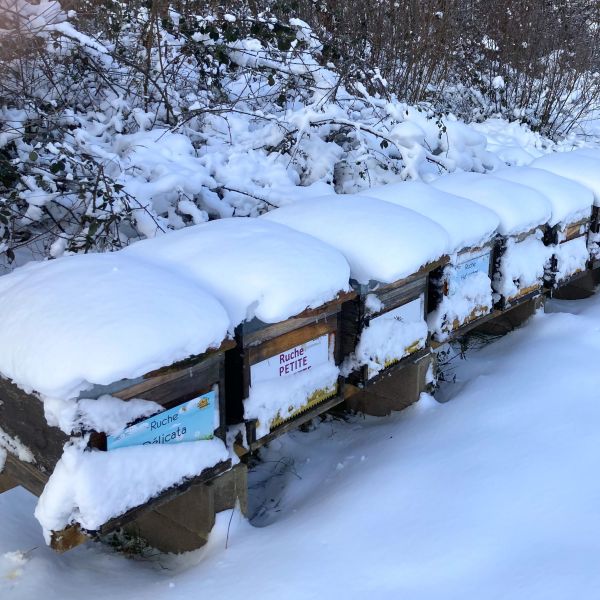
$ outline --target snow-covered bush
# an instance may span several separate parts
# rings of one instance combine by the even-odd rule
[[[569,50],[544,47],[536,50],[537,66],[528,72],[515,49],[526,34],[524,13],[515,2],[509,3],[520,33],[502,31],[514,55],[506,56],[485,9],[498,16],[485,1],[440,3],[380,0],[376,2],[257,0],[115,1],[73,0],[62,7],[55,0],[0,0],[0,258],[0,269],[34,257],[119,248],[136,239],[224,216],[254,216],[298,198],[337,191],[345,193],[400,179],[428,179],[443,172],[461,169],[482,172],[497,167],[500,159],[486,150],[486,138],[460,119],[481,119],[494,113],[521,118],[538,128],[560,123],[564,111],[577,116],[594,102],[599,89],[593,77],[597,14],[590,9],[579,17],[582,42]],[[519,97],[526,80],[530,92]],[[545,22],[557,16],[549,9]],[[591,48],[586,60],[582,48]]]

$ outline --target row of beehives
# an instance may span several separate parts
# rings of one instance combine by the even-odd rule
[[[322,262],[330,259],[314,248],[314,255],[301,237],[282,241],[267,221],[236,223],[237,231],[229,236],[226,221],[200,226],[216,231],[195,247],[194,259],[206,254],[211,243],[229,256],[211,269],[195,265],[207,289],[227,306],[230,295],[243,295],[239,289],[224,289],[221,280],[234,263],[254,279],[259,269],[270,284],[261,290],[263,304],[276,303],[274,288],[291,285],[290,276],[305,286],[320,281],[300,306],[312,306],[278,321],[257,312],[245,319],[254,293],[241,303],[243,309],[235,319],[235,346],[201,361],[215,365],[211,373],[197,367],[202,373],[197,382],[185,375],[186,388],[172,392],[184,398],[220,384],[222,433],[242,422],[246,427],[239,446],[252,450],[277,435],[363,389],[368,389],[398,364],[414,362],[429,352],[430,345],[447,341],[499,313],[580,276],[594,262],[589,250],[599,223],[592,219],[594,192],[587,187],[544,170],[510,168],[496,175],[459,174],[439,179],[439,187],[407,182],[371,190],[367,196],[317,198],[269,212],[264,220],[281,224],[320,240],[340,252],[350,265],[351,290],[322,280]],[[188,264],[189,258],[183,259],[175,238],[165,237],[132,247],[137,256],[157,255]],[[173,402],[160,385],[142,395],[155,400]],[[310,255],[295,266],[280,258],[293,252]],[[264,264],[248,247],[261,237]],[[119,394],[123,397],[141,396],[137,385]],[[579,156],[578,167],[588,159],[588,167],[596,169],[596,159]],[[328,298],[321,305],[307,301],[308,297]],[[247,237],[246,244],[239,244],[240,228]],[[222,361],[224,370],[215,366]]]
[[[200,309],[206,304],[206,327],[214,326],[214,313],[207,309],[216,298],[230,318],[218,341],[196,348],[195,356],[179,362],[170,361],[141,377],[125,376],[112,381],[88,376],[83,397],[93,399],[107,394],[125,400],[140,398],[157,402],[165,410],[110,436],[99,430],[90,438],[92,447],[105,450],[146,443],[168,444],[210,437],[215,433],[242,452],[254,449],[283,432],[345,400],[352,399],[387,379],[392,394],[402,395],[402,380],[387,377],[404,365],[414,365],[429,355],[432,343],[442,343],[515,306],[579,276],[588,268],[595,268],[598,216],[593,206],[599,199],[600,162],[590,155],[573,153],[540,166],[571,176],[566,179],[543,169],[511,169],[492,175],[463,174],[445,176],[433,184],[403,183],[370,190],[367,196],[329,196],[307,200],[277,209],[258,219],[222,219],[136,244],[101,261],[124,255],[159,267],[165,272],[177,272],[201,285],[207,294],[197,299]],[[12,476],[38,495],[60,457],[68,435],[33,418],[42,411],[39,401],[16,387],[36,390],[45,397],[58,395],[32,380],[20,379],[0,365],[0,373],[18,385],[3,383],[0,407],[0,427],[10,436],[20,439],[32,452],[38,466]],[[72,257],[9,276],[19,283],[87,260],[82,290],[94,280],[91,260]],[[61,289],[60,278],[55,278],[54,296],[46,300],[65,314],[70,310],[90,312],[90,298],[78,299],[76,288]],[[181,413],[189,407],[203,411],[203,420],[194,422],[193,437],[180,434]],[[103,361],[123,360],[122,341],[108,332],[109,343],[103,347]],[[19,341],[15,336],[1,340],[5,357]],[[86,348],[68,340],[85,368]],[[0,302],[20,286],[0,285]],[[44,364],[55,350],[52,345],[33,362]],[[70,308],[61,310],[60,301],[71,296]],[[368,397],[354,406],[368,410]],[[97,315],[112,308],[102,305]],[[426,379],[420,373],[417,389]],[[199,332],[189,331],[186,342]],[[148,313],[148,327],[156,315]],[[408,399],[418,399],[418,389]]]

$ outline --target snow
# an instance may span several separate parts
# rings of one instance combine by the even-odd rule
[[[423,266],[438,259],[449,251],[449,239],[444,229],[432,221],[413,211],[380,200],[358,195],[338,195],[306,199],[266,213],[261,219],[280,223],[313,236],[334,247],[344,254],[350,265],[352,278],[363,285],[371,281],[391,283],[415,273]]]
[[[446,192],[468,198],[494,211],[500,219],[498,230],[500,234],[508,236],[523,233],[547,223],[551,216],[551,205],[548,199],[540,193],[530,187],[497,178],[491,175],[484,175],[476,173],[460,173],[456,172],[439,178],[432,182],[433,186]]]
[[[35,461],[34,457],[31,451],[23,444],[19,438],[10,436],[0,427],[0,472],[2,471],[6,457],[6,453],[9,452],[21,461],[29,463],[34,463]]]
[[[521,241],[509,238],[506,243],[506,248],[500,260],[500,266],[493,279],[493,288],[496,293],[509,300],[521,294],[524,290],[533,286],[538,287],[542,286],[545,270],[553,252],[553,248],[545,246],[540,235],[531,235]]]
[[[394,309],[372,319],[367,326],[362,329],[355,351],[348,357],[343,366],[343,372],[347,375],[358,367],[366,365],[368,369],[368,377],[372,378],[388,366],[425,346],[428,334],[427,325],[423,318],[422,299],[417,300],[419,308],[418,315],[409,315],[405,317],[402,313],[404,306]]]
[[[533,168],[523,167],[512,167],[493,172],[493,176],[530,187],[541,193],[550,201],[552,208],[552,214],[549,222],[549,226],[566,225],[590,217],[594,199],[592,192],[587,188],[573,180],[562,177],[551,172]]]
[[[82,431],[100,431],[108,435],[117,435],[131,423],[140,419],[148,417],[164,410],[163,406],[155,402],[136,398],[125,401],[109,395],[102,395],[97,398],[90,399],[86,398],[80,399],[73,405],[77,413],[73,420],[78,424]]]
[[[271,444],[251,473],[251,527],[236,514],[221,513],[206,549],[176,558],[163,555],[132,561],[94,543],[59,556],[43,545],[37,522],[30,516],[36,499],[20,488],[0,495],[0,594],[12,600],[29,600],[42,594],[49,600],[71,598],[83,589],[88,600],[162,600],[192,597],[236,597],[257,589],[265,600],[327,597],[430,600],[489,599],[533,600],[596,599],[600,585],[597,558],[600,548],[600,524],[597,517],[600,403],[596,366],[600,342],[600,297],[584,301],[548,303],[549,314],[539,314],[520,330],[450,363],[456,383],[443,383],[436,402],[426,395],[410,410],[381,419],[328,420],[307,433],[293,432]]]
[[[573,151],[571,152],[558,152],[540,157],[531,163],[531,167],[548,171],[573,180],[588,188],[594,193],[595,205],[600,206],[600,161],[590,157],[590,155],[581,152]]]
[[[418,212],[441,225],[446,231],[450,238],[450,252],[455,252],[471,247],[476,247],[486,244],[494,235],[499,223],[497,215],[491,210],[466,198],[446,193],[430,185],[414,181],[374,187],[364,191],[363,194],[393,203]]]
[[[557,261],[555,278],[559,282],[586,269],[590,254],[587,243],[586,236],[581,236],[574,239],[553,246],[553,253]]]
[[[595,160],[600,160],[600,148],[596,147],[590,147],[584,146],[571,151],[576,155],[583,156],[587,158],[591,158]]]
[[[427,320],[429,329],[435,334],[438,341],[443,341],[448,338],[452,331],[475,318],[489,313],[493,306],[492,283],[487,271],[477,270],[462,276],[455,264],[452,263],[445,267],[443,276],[448,285],[448,294],[444,295],[435,310],[428,314]]]
[[[78,523],[85,529],[93,531],[110,519],[144,503],[164,490],[200,474],[203,470],[229,458],[229,454],[222,441],[216,438],[211,440],[173,445],[137,446],[117,449],[110,452],[96,451],[82,451],[86,440],[66,447],[49,480],[37,504],[35,515],[43,528],[47,544],[53,531],[59,531],[69,524]]]
[[[503,118],[493,117],[479,123],[471,123],[470,127],[482,134],[486,137],[486,149],[500,158],[502,162],[509,165],[518,166],[528,165],[536,158],[548,152],[553,143],[538,133],[533,131],[525,124],[519,121],[509,121]]]
[[[255,317],[266,323],[280,322],[309,308],[315,308],[333,299],[341,292],[349,289],[349,266],[340,252],[313,238],[276,223],[252,218],[233,218],[214,221],[134,244],[126,249],[123,253],[160,265],[189,277],[200,284],[222,302],[228,311],[232,327]]]
[[[314,366],[309,369],[284,378],[276,377],[252,383],[248,398],[244,400],[244,419],[257,419],[256,433],[258,438],[268,434],[274,420],[284,420],[305,406],[313,395],[322,393],[324,397],[333,396],[337,387],[337,381],[340,371],[331,359],[330,361]]]
[[[35,390],[44,397],[68,400],[96,384],[105,385],[124,378],[132,378],[219,346],[227,334],[229,320],[224,308],[194,281],[121,253],[76,255],[39,264],[2,277],[0,285],[0,313],[7,315],[0,330],[0,373],[27,391]]]

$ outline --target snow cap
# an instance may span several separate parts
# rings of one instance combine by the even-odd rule
[[[575,222],[590,216],[592,206],[594,202],[594,196],[591,190],[573,180],[557,175],[550,171],[527,167],[510,167],[494,172],[494,176],[503,179],[531,187],[544,195],[551,202],[552,214],[549,223],[552,226],[559,224],[567,224]]]
[[[228,311],[233,326],[256,317],[265,323],[276,323],[296,315],[308,308],[315,308],[336,298],[339,293],[349,289],[350,268],[343,255],[333,248],[316,239],[279,224],[256,218],[228,218],[186,228],[158,237],[136,243],[124,250],[126,254],[167,266],[195,280],[221,301]]]
[[[450,242],[447,234],[443,228],[426,217],[411,210],[377,199],[359,195],[332,195],[312,198],[279,208],[263,215],[261,219],[284,224],[311,235],[333,246],[344,254],[350,265],[352,277],[359,283],[367,283],[372,280],[384,283],[391,283],[418,272],[421,267],[438,259],[449,251]]]
[[[467,172],[456,172],[441,177],[430,184],[441,190],[468,198],[494,211],[501,220],[497,231],[503,235],[518,235],[545,224],[550,220],[552,212],[550,201],[537,191],[532,188],[489,175]]]
[[[224,307],[196,283],[190,280],[117,252],[104,254],[75,255],[22,268],[0,278],[0,313],[4,315],[0,335],[0,373],[28,391],[34,390],[46,397],[61,399],[76,398],[80,392],[95,384],[106,385],[125,378],[135,378],[153,370],[219,346],[227,335],[229,320]]]
[[[449,194],[422,182],[413,181],[385,185],[371,188],[364,191],[365,195],[396,204],[415,211],[421,214],[442,226],[448,234],[450,239],[450,251],[454,252],[471,247],[477,247],[486,243],[494,236],[499,223],[499,217],[491,210],[466,198]]]
[[[580,150],[569,152],[559,152],[545,155],[533,161],[530,165],[533,168],[542,169],[573,180],[587,187],[593,192],[595,200],[595,205],[600,206],[600,154],[596,160],[593,150],[588,151]]]

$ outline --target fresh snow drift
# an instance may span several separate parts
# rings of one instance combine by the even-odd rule
[[[266,323],[276,323],[299,313],[308,308],[315,308],[333,299],[340,293],[349,289],[350,268],[343,255],[331,247],[316,239],[279,224],[260,219],[248,218],[220,219],[134,244],[123,251],[127,256],[133,256],[164,267],[193,279],[213,294],[227,308],[233,327],[244,321],[255,317]]]
[[[261,219],[283,224],[313,236],[334,247],[344,254],[350,265],[352,278],[362,285],[371,282],[392,283],[415,273],[423,266],[438,259],[449,251],[450,241],[444,229],[429,219],[409,209],[366,196],[354,195],[339,195],[307,199],[266,213]]]
[[[219,346],[227,335],[229,319],[222,305],[194,281],[120,253],[76,255],[20,269],[0,279],[0,312],[6,316],[0,329],[0,373],[27,391],[36,391],[44,397],[67,400],[96,384],[105,385],[124,378],[132,378]]]
[[[489,242],[494,235],[499,224],[499,218],[493,211],[466,198],[446,193],[432,186],[421,182],[413,181],[374,187],[365,190],[362,194],[399,205],[424,215],[444,228],[449,236],[450,240],[450,252],[456,252],[472,247],[477,247]]]

